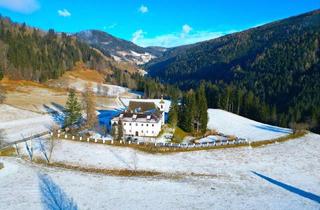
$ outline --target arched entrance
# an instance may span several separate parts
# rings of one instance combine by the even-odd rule
[[[135,133],[135,136],[139,136],[139,134],[137,130]]]

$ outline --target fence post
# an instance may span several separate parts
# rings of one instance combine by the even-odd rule
[[[97,143],[97,138],[95,138],[95,143]]]
[[[57,137],[59,138],[60,137],[60,133],[58,133]]]
[[[91,141],[90,140],[89,136],[88,138],[87,136],[87,142]]]
[[[81,137],[80,135],[79,140],[82,141],[82,136]]]
[[[74,138],[76,137],[72,136],[72,140],[76,139]]]
[[[66,133],[64,137],[66,140],[68,136],[67,135]]]
[[[111,140],[111,144],[115,143],[113,142],[115,141]]]

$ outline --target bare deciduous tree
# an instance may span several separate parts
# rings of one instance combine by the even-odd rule
[[[96,127],[98,120],[97,122],[96,108],[96,104],[94,96],[92,89],[92,86],[89,82],[86,87],[84,94],[83,92],[84,101],[84,105],[83,103],[86,112],[87,118],[86,123],[86,127],[91,129]]]
[[[3,86],[0,84],[0,103],[1,105],[4,101],[6,97],[6,92]]]
[[[1,128],[0,130],[0,149],[3,145],[4,147],[5,142],[4,144],[4,132]]]

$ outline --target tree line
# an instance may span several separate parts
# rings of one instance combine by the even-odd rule
[[[24,24],[17,24],[13,22],[8,18],[0,16],[0,80],[5,75],[12,79],[20,79],[31,80],[39,82],[44,82],[50,79],[55,79],[61,76],[66,70],[71,70],[77,61],[81,61],[91,68],[98,69],[102,69],[106,64],[103,56],[86,44],[79,42],[76,38],[65,33],[57,33],[51,28],[47,33],[38,29],[29,27]]]
[[[194,134],[203,134],[207,131],[208,116],[207,109],[208,109],[207,105],[207,101],[205,93],[205,86],[203,82],[196,91],[192,90],[192,89],[184,93],[181,101],[176,98],[172,98],[171,108],[169,112],[169,123],[174,127],[178,126],[185,131]]]
[[[320,132],[320,50],[320,10],[312,12],[255,28],[193,45],[188,47],[175,48],[168,51],[166,59],[160,58],[159,62],[149,66],[150,74],[161,81],[177,85],[184,90],[197,87],[202,80],[206,81],[206,93],[209,107],[223,109],[264,122],[287,127],[294,123],[306,123],[312,131]]]

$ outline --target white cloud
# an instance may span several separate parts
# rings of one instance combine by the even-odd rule
[[[193,29],[187,24],[186,24],[182,26],[182,29],[183,33],[187,34]]]
[[[39,9],[40,7],[40,6],[37,0],[0,0],[0,7],[5,8],[12,11],[27,14],[29,14]]]
[[[114,23],[110,25],[107,27],[110,29],[116,28],[115,27],[119,24],[115,23]]]
[[[136,32],[136,36],[133,37],[136,39],[132,39],[133,42],[138,45],[143,47],[152,46],[173,47],[183,45],[191,44],[203,41],[213,39],[230,33],[237,32],[233,30],[227,31],[219,31],[215,32],[211,31],[195,31],[191,34],[189,29],[189,33],[185,33],[183,37],[182,36],[183,32],[181,33],[176,33],[166,34],[150,38],[148,38],[144,37],[144,31],[140,30]],[[139,34],[137,32],[141,31]]]
[[[58,10],[58,15],[63,17],[67,17],[71,16],[71,13],[66,9],[62,9],[64,10]]]
[[[117,27],[118,24],[116,23],[112,23],[114,24],[111,24],[107,26],[103,26],[103,30],[114,29],[116,27]]]
[[[144,38],[144,33],[142,29],[141,29],[137,30],[137,31],[133,33],[132,38],[132,42],[135,43],[139,41],[139,40],[143,40]]]
[[[147,13],[149,11],[147,6],[143,5],[141,5],[139,9],[139,12],[143,13]]]

